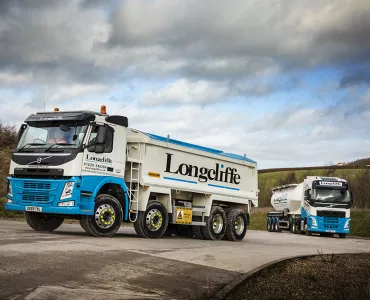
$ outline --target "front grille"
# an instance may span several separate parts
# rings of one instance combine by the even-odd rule
[[[45,190],[50,190],[51,188],[51,183],[42,182],[26,181],[25,181],[23,185],[23,188],[28,189]]]
[[[322,211],[318,210],[317,212],[317,216],[328,217],[334,217],[345,218],[345,212],[341,211]]]
[[[22,201],[33,202],[48,202],[50,198],[49,199],[49,195],[37,195],[27,194],[23,194],[22,197]]]
[[[323,217],[323,224],[324,228],[327,228],[334,229],[339,227],[339,219],[335,217]]]

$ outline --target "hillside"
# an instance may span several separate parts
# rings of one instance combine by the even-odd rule
[[[297,169],[286,171],[259,172],[259,187],[260,191],[259,198],[259,207],[269,207],[270,203],[271,193],[270,189],[273,187],[285,184],[296,183],[302,182],[306,176],[333,176],[346,179],[349,183],[350,188],[353,192],[354,196],[354,208],[363,208],[370,209],[370,169],[336,168],[309,169],[305,168],[301,170]]]

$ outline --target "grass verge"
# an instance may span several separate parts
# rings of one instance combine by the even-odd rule
[[[323,299],[327,300],[334,299],[340,300],[357,299],[370,299],[370,253],[355,254],[321,255],[305,258],[299,258],[281,262],[270,266],[251,276],[243,282],[227,295],[224,299],[242,300],[245,299],[257,299],[261,300],[268,299]]]
[[[24,217],[24,216],[23,212],[10,211],[6,210],[5,209],[6,198],[0,198],[0,218],[3,219],[23,219]]]
[[[351,228],[349,236],[353,236],[370,237],[370,210],[362,209],[352,209],[351,212]],[[248,229],[255,230],[266,230],[267,213],[270,211],[273,211],[273,208],[257,208],[252,211],[251,216],[251,223]]]

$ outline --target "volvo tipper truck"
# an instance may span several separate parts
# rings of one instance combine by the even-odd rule
[[[128,127],[128,117],[107,114],[103,105],[100,112],[82,111],[64,111],[41,112],[30,115],[21,127],[18,134],[18,144],[12,156],[9,176],[7,180],[7,210],[24,211],[28,225],[37,231],[53,231],[63,223],[64,218],[73,218],[79,220],[82,228],[91,236],[113,236],[123,223],[133,223],[136,232],[140,237],[159,238],[170,232],[182,235],[191,235],[201,239],[213,240],[226,239],[234,241],[242,240],[246,234],[251,206],[258,207],[257,163],[245,156],[225,152],[143,132]]]
[[[345,238],[350,231],[350,208],[353,203],[353,197],[352,193],[349,189],[347,181],[343,179],[334,177],[307,176],[302,183],[285,185],[273,188],[272,191],[271,203],[276,211],[268,213],[267,224],[267,230],[271,232],[280,232],[283,230],[288,230],[292,233],[304,233],[309,236],[315,233],[328,236],[337,234],[341,238]]]

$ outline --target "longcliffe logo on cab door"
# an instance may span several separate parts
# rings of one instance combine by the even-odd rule
[[[238,185],[240,182],[241,176],[237,173],[237,169],[228,167],[224,170],[226,171],[220,170],[225,167],[222,163],[221,167],[217,162],[214,169],[209,169],[205,167],[199,167],[195,165],[190,165],[183,163],[178,166],[176,170],[171,170],[171,166],[172,158],[173,154],[166,153],[167,157],[165,173],[179,174],[185,176],[195,177],[198,178],[198,181],[204,183],[209,180],[222,182],[234,184]]]

